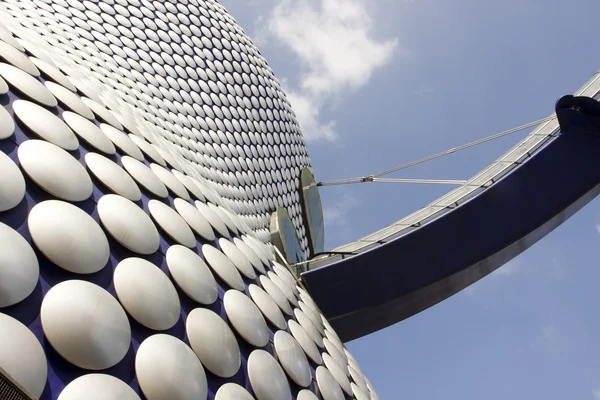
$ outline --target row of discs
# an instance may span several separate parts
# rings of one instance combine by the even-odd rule
[[[34,54],[44,62],[70,73],[75,87],[95,102],[102,103],[119,114],[118,121],[172,154],[173,161],[184,169],[191,167],[221,196],[224,203],[255,231],[263,241],[269,241],[268,218],[277,207],[285,207],[291,216],[306,256],[308,245],[296,180],[301,169],[311,165],[297,122],[276,78],[257,49],[222,6],[212,1],[172,8],[154,0],[120,4],[86,2],[77,6],[65,3],[8,0],[4,6],[9,27],[18,35],[25,49],[36,47]]]
[[[0,92],[4,107],[0,107],[0,194],[0,242],[7,245],[0,263],[0,344],[3,356],[1,367],[37,397],[47,392],[63,400],[90,396],[101,388],[111,397],[160,399],[165,398],[253,398],[264,399],[307,398],[377,398],[355,363],[310,298],[297,284],[286,268],[273,262],[273,249],[253,236],[254,219],[238,212],[234,194],[241,182],[229,189],[173,141],[205,144],[200,154],[210,154],[206,143],[213,143],[178,131],[186,123],[170,124],[167,110],[152,119],[139,106],[141,100],[128,98],[118,89],[120,81],[98,76],[74,44],[85,28],[78,10],[88,16],[100,12],[104,24],[120,26],[126,21],[116,15],[131,3],[50,2],[61,29],[70,26],[66,40],[49,22],[36,20],[45,3],[6,2],[7,29],[0,28]],[[245,131],[240,133],[261,156],[271,141]],[[213,2],[202,2],[191,8],[220,22]],[[268,184],[256,198],[274,203]],[[259,178],[274,165],[264,160],[265,169],[258,163]],[[40,312],[33,320],[21,310],[37,308]],[[42,340],[50,344],[59,357],[39,345]],[[133,377],[121,372],[126,365],[136,370]],[[163,13],[160,2],[152,2],[155,11]],[[292,179],[283,170],[282,182]],[[112,60],[126,59],[111,53]],[[81,65],[90,67],[84,76]],[[274,162],[277,171],[285,164]]]

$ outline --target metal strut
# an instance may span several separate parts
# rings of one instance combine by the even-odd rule
[[[423,163],[472,147],[488,142],[540,124],[556,118],[555,113],[551,116],[516,127],[460,146],[452,148],[442,152],[416,160],[382,172],[362,177],[351,178],[335,180],[323,181],[318,182],[315,186],[331,186],[357,183],[380,182],[384,182],[422,184],[443,184],[462,185],[466,184],[467,180],[443,180],[421,179],[395,179],[391,178],[383,179],[379,177]]]

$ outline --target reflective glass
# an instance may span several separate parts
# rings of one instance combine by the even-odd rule
[[[310,240],[311,254],[319,253],[324,251],[324,222],[323,211],[319,192],[313,174],[307,169],[302,169],[300,179],[301,187],[300,189],[302,193],[301,200],[303,208],[303,214],[305,223],[308,227]]]
[[[272,242],[283,254],[285,256],[288,263],[293,264],[303,261],[303,252],[295,229],[287,211],[283,208],[278,208],[272,215],[270,224],[271,238]]]

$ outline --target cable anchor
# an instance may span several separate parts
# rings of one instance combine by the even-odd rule
[[[370,175],[365,177],[360,178],[360,181],[361,183],[366,182],[374,182],[375,178],[375,176],[374,175]]]

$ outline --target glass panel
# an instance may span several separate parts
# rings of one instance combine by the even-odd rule
[[[558,128],[558,123],[556,119],[542,123],[539,125],[527,136],[496,160],[497,162],[504,161],[514,152],[518,149],[521,151],[526,147],[527,151],[534,149],[547,140],[547,137],[557,132]]]
[[[303,252],[295,229],[293,225],[292,221],[287,212],[284,208],[279,208],[271,216],[270,230],[272,243],[277,247],[286,258],[287,262],[290,264],[294,264],[303,261]]]
[[[529,144],[524,143],[524,144],[517,148],[512,150],[512,151],[503,158],[503,161],[512,162],[521,162],[528,158],[529,157],[528,152],[531,151],[531,146],[530,148]]]
[[[443,197],[437,200],[433,205],[442,207],[446,207],[453,206],[457,202],[467,196],[471,193],[477,189],[477,187],[471,186],[464,186],[454,190]]]
[[[434,206],[430,206],[422,209],[410,215],[406,218],[398,222],[398,224],[405,225],[411,225],[419,223],[436,213],[443,210],[443,207]]]
[[[544,123],[534,130],[531,135],[546,135],[546,136],[554,134],[559,129],[559,125],[557,119],[554,119]]]
[[[303,210],[304,221],[308,229],[309,242],[312,254],[323,252],[325,239],[324,234],[324,220],[322,206],[319,191],[312,173],[307,169],[303,169],[300,176],[301,192],[301,199]]]
[[[360,239],[360,241],[367,242],[377,242],[387,238],[392,235],[396,234],[400,230],[404,229],[405,226],[399,225],[391,225]]]
[[[324,267],[341,260],[341,256],[334,256],[336,257],[325,258],[327,259],[311,261],[306,268],[308,270],[312,270]]]
[[[366,243],[358,241],[356,241],[341,246],[334,249],[334,251],[345,252],[354,252],[368,245]]]
[[[492,165],[468,182],[468,184],[480,185],[485,185],[489,181],[494,178],[496,178],[513,165],[512,163],[508,162],[499,162]]]
[[[590,97],[597,93],[600,89],[600,75],[597,71],[575,94],[581,96],[586,96]]]

